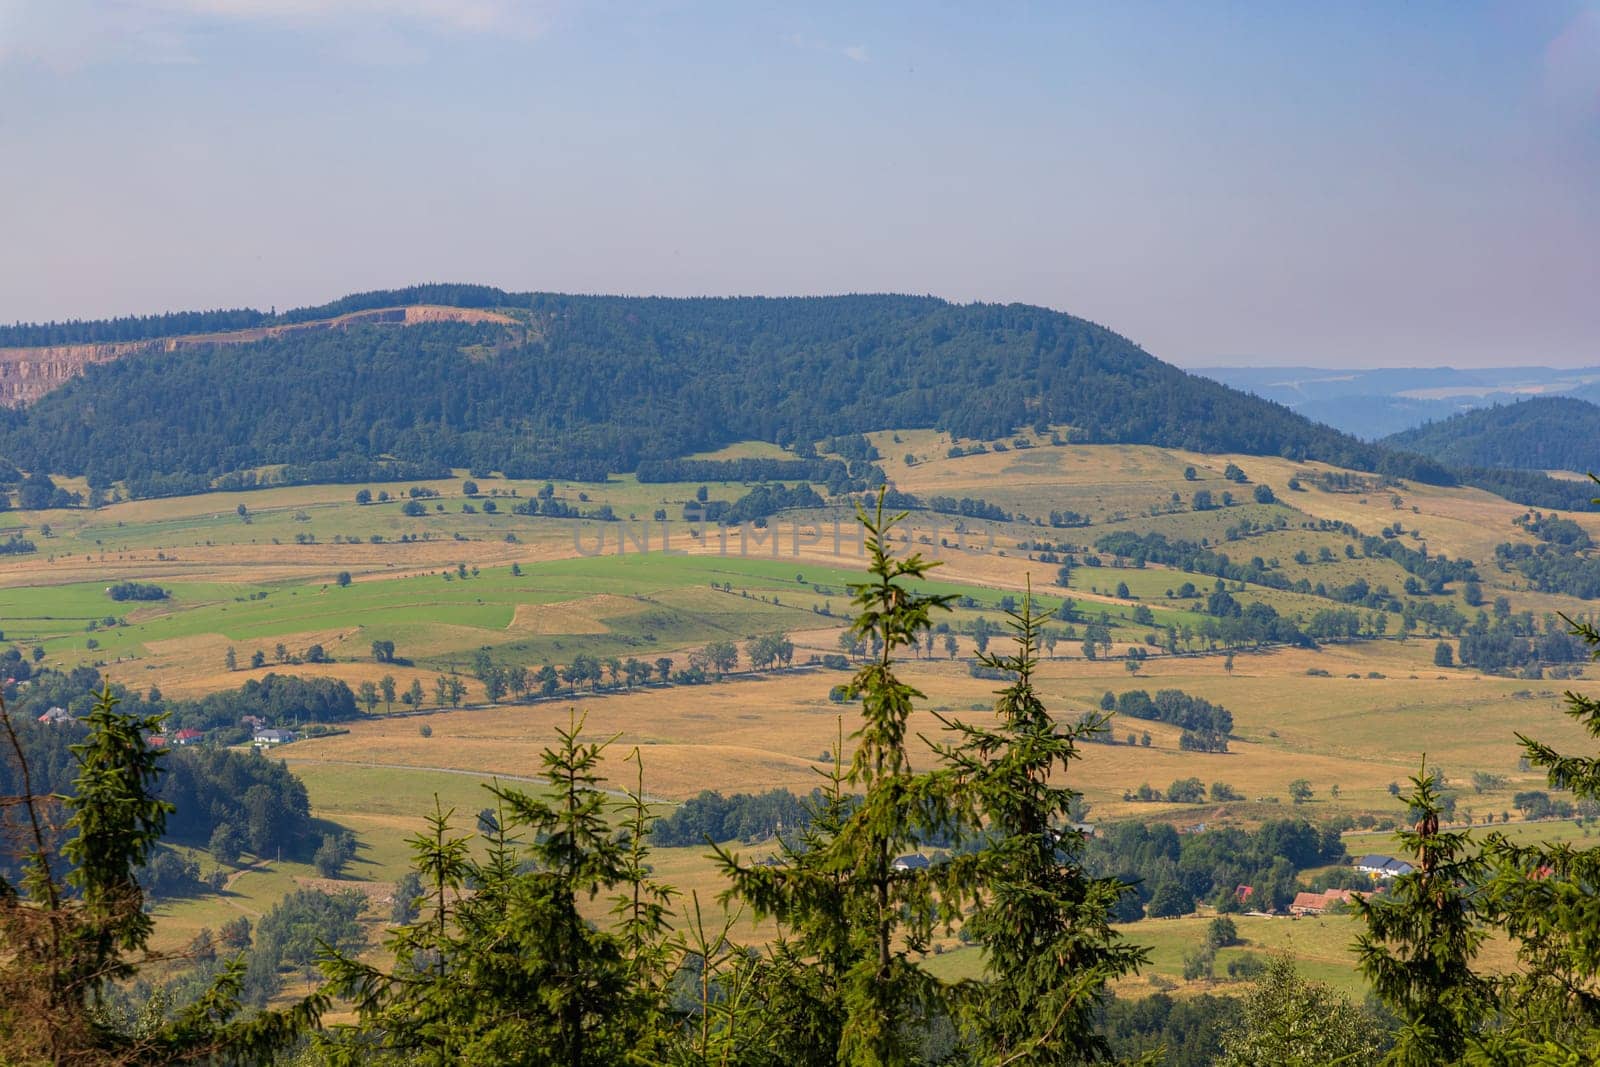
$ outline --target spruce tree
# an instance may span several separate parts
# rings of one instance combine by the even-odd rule
[[[836,1061],[872,1067],[911,1063],[912,1026],[945,991],[919,964],[941,912],[936,886],[942,872],[923,869],[896,870],[895,860],[927,835],[949,829],[950,813],[928,775],[914,772],[908,748],[909,719],[921,693],[896,675],[896,655],[913,646],[930,626],[932,611],[949,608],[950,595],[920,593],[915,587],[937,565],[914,553],[897,559],[890,538],[903,514],[885,516],[882,491],[872,514],[858,508],[872,580],[850,586],[857,614],[850,633],[873,650],[873,657],[852,677],[851,692],[861,700],[861,725],[851,736],[857,747],[842,783],[860,791],[858,802],[832,833],[798,863],[793,856],[773,867],[747,867],[725,852],[720,853],[731,882],[730,897],[749,903],[758,916],[774,916],[812,951],[825,952],[836,990],[821,987],[816,1005],[833,1015],[801,1020],[806,1029],[828,1033],[837,1027]]]
[[[35,794],[31,769],[8,711],[0,700],[0,729],[23,784],[22,795],[0,798],[0,808],[19,812],[24,843],[20,881],[0,880],[0,1063],[101,1064],[263,1061],[317,1023],[327,1000],[318,993],[287,1009],[241,1017],[242,960],[231,960],[194,1002],[173,1012],[158,998],[131,1020],[107,1009],[106,996],[113,984],[137,978],[143,966],[163,959],[147,948],[153,925],[137,875],[155,854],[173,807],[156,796],[164,752],[147,745],[147,736],[160,730],[164,717],[121,713],[109,685],[95,696],[85,740],[71,749],[79,768],[70,797]],[[65,845],[60,845],[55,815],[65,809]]]
[[[1495,866],[1495,877],[1489,882],[1485,909],[1517,945],[1519,967],[1499,981],[1503,1031],[1485,1038],[1483,1054],[1495,1062],[1557,1063],[1597,1061],[1600,1055],[1600,847],[1578,848],[1567,842],[1519,844],[1498,833],[1489,841],[1488,856]],[[1530,764],[1545,771],[1551,788],[1569,790],[1579,803],[1600,800],[1600,758],[1564,755],[1550,746],[1518,732],[1517,737]],[[1568,690],[1565,710],[1592,738],[1600,738],[1600,701]],[[1600,657],[1600,636],[1591,623],[1566,620],[1591,649],[1591,656]]]
[[[947,719],[958,740],[940,747],[944,765],[939,775],[953,804],[965,817],[976,847],[951,863],[952,880],[975,902],[964,928],[984,951],[984,979],[963,986],[964,1017],[986,1062],[1076,1063],[1108,1057],[1110,1050],[1094,1023],[1108,981],[1131,973],[1148,960],[1146,951],[1123,940],[1111,927],[1112,909],[1129,887],[1115,879],[1091,878],[1081,869],[1082,835],[1073,825],[1073,808],[1081,795],[1060,782],[1079,753],[1078,741],[1104,729],[1105,717],[1094,715],[1064,727],[1046,710],[1034,686],[1040,630],[1029,592],[1019,612],[1009,612],[1017,639],[1014,655],[979,654],[982,665],[1014,679],[999,695],[993,727]]]
[[[1454,1062],[1464,1054],[1473,1035],[1486,1024],[1494,1008],[1489,983],[1471,969],[1486,932],[1478,912],[1477,895],[1487,867],[1469,833],[1440,829],[1440,799],[1436,776],[1425,767],[1411,779],[1413,789],[1405,799],[1415,824],[1398,837],[1415,860],[1414,871],[1396,878],[1387,893],[1357,898],[1358,913],[1366,928],[1356,941],[1359,971],[1372,983],[1373,992],[1402,1022],[1394,1045],[1385,1062],[1403,1067],[1415,1067]]]
[[[625,1061],[645,1039],[651,1012],[639,976],[644,964],[628,958],[627,944],[646,944],[650,938],[598,929],[580,913],[580,903],[623,885],[645,866],[637,839],[629,846],[611,831],[608,797],[598,768],[608,742],[592,743],[582,739],[582,720],[574,718],[542,754],[547,791],[538,796],[496,784],[497,815],[487,833],[486,859],[472,859],[468,836],[450,833],[450,813],[436,809],[428,832],[411,839],[415,862],[428,895],[424,915],[390,939],[396,966],[389,972],[332,952],[323,964],[333,992],[354,1000],[359,1022],[334,1033],[327,1053],[333,1062],[364,1063],[384,1054],[409,1065],[461,1063],[607,1065]],[[649,926],[648,891],[641,893],[642,922]]]

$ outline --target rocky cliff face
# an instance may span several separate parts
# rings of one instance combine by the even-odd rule
[[[354,325],[408,325],[443,322],[494,322],[511,324],[515,321],[497,312],[439,306],[417,306],[364,311],[326,320],[232,332],[117,343],[0,348],[0,406],[23,407],[82,373],[87,366],[151,352],[176,350],[181,347],[222,344],[243,344],[292,333],[342,329]]]
[[[10,407],[24,406],[81,373],[87,365],[115,360],[137,353],[160,349],[165,341],[153,340],[112,344],[68,345],[28,348],[0,348],[0,404]]]

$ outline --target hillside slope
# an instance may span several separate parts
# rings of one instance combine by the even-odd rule
[[[1547,469],[1585,471],[1600,470],[1600,407],[1580,399],[1550,396],[1471,411],[1384,438],[1383,444],[1397,449],[1425,454],[1451,466],[1499,467],[1536,470]]]
[[[274,319],[280,322],[422,303],[496,309],[520,321],[413,325],[401,331],[381,324],[270,336],[240,344],[184,344],[97,366],[4,423],[0,451],[23,468],[89,474],[100,483],[154,472],[208,477],[268,464],[380,456],[534,476],[597,476],[634,467],[640,459],[673,456],[751,438],[787,443],[892,426],[942,428],[964,437],[994,439],[1022,425],[1069,424],[1080,441],[1151,443],[1194,450],[1313,457],[1366,470],[1396,461],[1406,476],[1448,479],[1444,472],[1409,463],[1266,402],[1164,364],[1110,330],[1053,310],[1017,305],[956,305],[933,298],[897,296],[679,299],[510,294],[480,287],[418,287],[412,290],[364,294]],[[13,330],[67,343],[76,329],[103,340],[148,328],[131,319],[125,331],[83,324]]]

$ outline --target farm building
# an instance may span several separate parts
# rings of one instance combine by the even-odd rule
[[[1354,864],[1356,870],[1378,879],[1387,879],[1410,874],[1414,868],[1409,862],[1382,855],[1372,854],[1359,857]]]
[[[289,743],[295,740],[295,735],[291,731],[275,729],[256,730],[253,740],[256,745],[276,745]]]

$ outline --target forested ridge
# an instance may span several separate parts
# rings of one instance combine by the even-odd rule
[[[937,427],[967,438],[995,439],[1026,425],[1071,424],[1075,441],[1148,443],[1207,451],[1289,455],[1444,482],[1449,473],[1418,459],[1395,456],[1265,402],[1162,363],[1107,329],[1066,314],[1024,305],[957,305],[926,296],[682,299],[511,294],[475,287],[421,287],[357,296],[270,320],[288,323],[395,304],[427,302],[508,309],[528,320],[525,326],[434,324],[395,328],[371,326],[277,337],[246,345],[188,347],[104,364],[5,421],[0,447],[18,465],[113,480],[157,473],[212,476],[268,464],[389,455],[406,461],[503,470],[510,475],[596,477],[746,438],[790,443],[891,427]],[[148,320],[9,329],[14,341],[35,328],[55,339],[146,335]],[[94,419],[94,412],[115,409],[118,420]]]
[[[1525,469],[1590,471],[1600,467],[1600,406],[1572,397],[1538,397],[1515,403],[1478,409],[1392,435],[1382,442],[1399,450],[1423,453],[1450,465]]]
[[[242,309],[0,328],[0,344],[151,339],[157,336],[309,322],[376,308],[424,304],[500,310],[517,323],[368,325],[286,334],[244,344],[194,344],[98,364],[25,410],[0,413],[0,456],[23,469],[87,476],[96,488],[123,480],[133,495],[151,496],[244,486],[257,468],[288,464],[283,480],[383,480],[446,467],[501,471],[509,476],[595,480],[644,467],[659,472],[690,453],[753,438],[804,449],[815,440],[891,428],[936,428],[966,439],[995,440],[1024,427],[1069,426],[1073,443],[1139,443],[1205,452],[1283,455],[1434,484],[1471,484],[1535,507],[1588,508],[1586,490],[1529,470],[1495,469],[1501,461],[1369,444],[1266,401],[1165,364],[1111,330],[1064,313],[1028,305],[961,304],[917,296],[670,298],[511,293],[482,285],[427,285],[359,294],[277,315]]]

